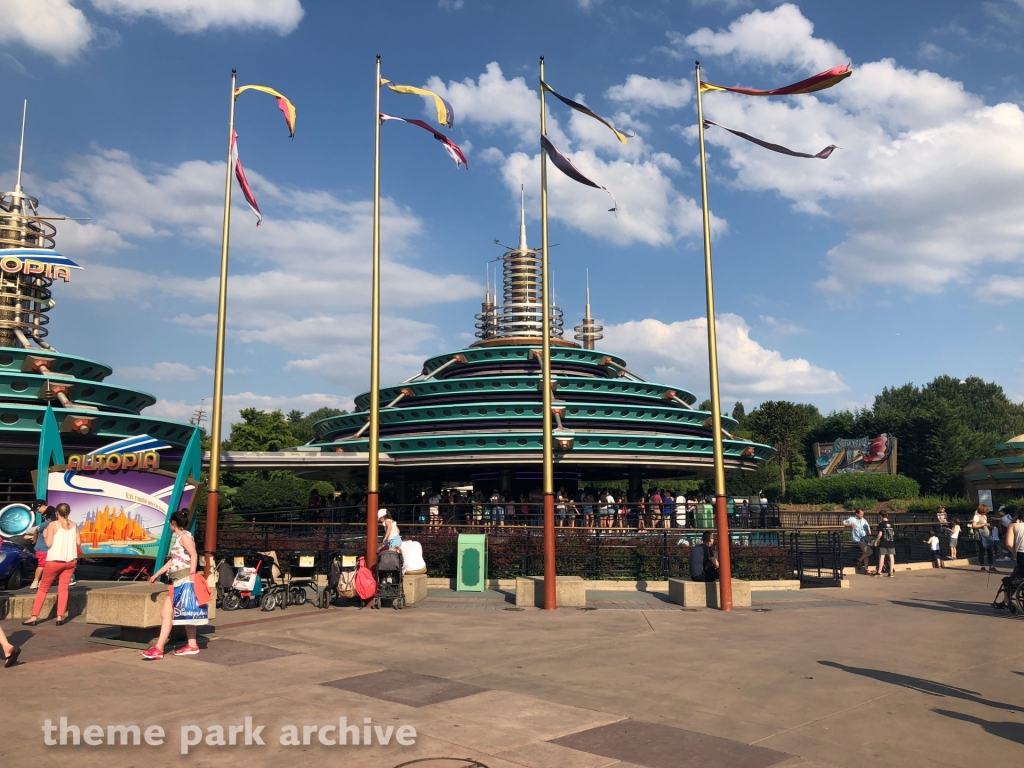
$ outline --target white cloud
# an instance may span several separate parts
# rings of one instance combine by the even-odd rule
[[[705,27],[687,36],[670,33],[670,38],[677,46],[684,44],[702,56],[733,57],[738,63],[794,67],[822,71],[848,61],[846,54],[833,43],[813,37],[813,24],[804,16],[796,5],[786,3],[770,11],[755,10],[732,22],[727,30],[715,31]]]
[[[464,6],[464,0],[438,0],[438,7],[448,10],[461,10]]]
[[[663,80],[650,78],[637,74],[630,74],[622,85],[611,86],[605,93],[605,97],[612,101],[623,103],[636,109],[677,109],[686,105],[693,96],[694,87],[688,80]]]
[[[750,337],[750,328],[741,316],[726,313],[719,316],[716,327],[721,391],[722,397],[732,399],[806,396],[841,392],[849,389],[836,372],[818,367],[801,358],[784,358],[778,351],[765,348]],[[707,321],[702,317],[668,324],[654,319],[647,319],[606,326],[603,348],[626,355],[631,368],[663,383],[708,382]]]
[[[241,421],[239,411],[245,408],[253,407],[266,411],[281,410],[286,414],[292,410],[299,410],[306,413],[325,407],[349,410],[353,410],[354,402],[352,398],[323,393],[312,393],[293,396],[283,396],[260,395],[250,392],[225,394],[223,401],[224,439],[228,437],[231,424]],[[184,422],[190,421],[199,406],[199,402],[190,403],[182,400],[161,400],[144,411],[147,415]],[[208,415],[202,426],[208,430],[210,426]],[[209,408],[207,399],[207,414]]]
[[[0,23],[0,43],[20,43],[38,52],[51,56],[60,63],[67,64],[85,49],[95,34],[84,14],[68,0],[5,0],[2,4],[3,19]]]
[[[783,335],[793,335],[807,333],[806,329],[791,321],[783,319],[778,319],[771,316],[762,315],[760,318],[773,332]]]
[[[326,191],[282,189],[251,169],[247,174],[264,211],[264,223],[258,230],[241,196],[236,194],[232,231],[232,273],[230,281],[229,343],[268,344],[298,358],[292,367],[353,388],[365,388],[368,336],[365,313],[370,297],[370,267],[365,252],[371,240],[372,203],[343,200]],[[173,322],[212,334],[219,279],[212,259],[209,276],[170,272],[167,263],[151,255],[159,242],[181,244],[196,252],[218,253],[221,234],[222,200],[217,190],[223,177],[223,165],[192,160],[172,167],[145,164],[118,150],[99,150],[71,161],[67,177],[43,186],[52,202],[93,217],[88,227],[71,228],[75,257],[87,269],[75,275],[78,296],[103,302],[131,294],[142,304],[166,306],[167,298],[181,300]],[[479,296],[482,290],[473,279],[457,274],[435,274],[412,264],[424,232],[422,221],[407,208],[382,200],[382,228],[388,232],[382,256],[383,324],[388,351],[409,355],[401,371],[419,368],[421,346],[434,353],[435,326],[401,318],[402,311]],[[149,380],[191,380],[204,371],[176,363],[161,363],[151,368],[129,366],[126,375]],[[336,355],[335,365],[311,363],[327,350]],[[344,286],[344,301],[339,301],[338,286]],[[63,249],[65,231],[58,236]]]
[[[602,191],[573,182],[549,165],[548,181],[550,198],[549,215],[578,230],[623,246],[637,242],[660,246],[667,245],[682,237],[698,235],[702,229],[700,205],[692,198],[680,194],[669,175],[683,172],[682,164],[668,153],[654,151],[641,135],[631,139],[627,145],[620,144],[612,132],[592,118],[567,110],[553,98],[548,99],[547,135],[583,174],[612,191],[620,207],[616,215],[607,212],[612,202]],[[506,79],[499,65],[493,61],[477,79],[446,83],[433,76],[425,86],[442,94],[451,101],[456,113],[456,124],[469,122],[491,132],[497,141],[511,135],[517,143],[512,153],[492,146],[478,153],[482,160],[499,165],[502,179],[517,202],[521,185],[525,185],[530,212],[539,208],[538,95],[521,77]],[[625,112],[608,116],[619,128],[645,129]],[[666,84],[660,90],[660,99],[680,98],[678,92],[668,95],[679,84]],[[639,93],[642,86],[626,82],[623,95]],[[725,221],[714,218],[715,234],[726,231]],[[557,116],[569,113],[565,130]],[[654,92],[655,87],[647,84],[647,92]],[[571,94],[576,98],[585,100],[581,94]]]
[[[196,33],[212,29],[267,29],[284,36],[294,31],[303,17],[304,11],[299,0],[90,0],[93,6],[105,13],[132,20],[147,16],[153,16],[178,32]]]
[[[1014,277],[998,274],[991,276],[976,288],[975,294],[980,300],[992,303],[1004,303],[1010,301],[1024,299],[1024,277]]]
[[[154,381],[171,381],[178,382],[195,380],[200,376],[200,371],[184,363],[159,362],[149,366],[125,366],[117,369],[117,374],[128,379]]]
[[[734,170],[733,185],[746,190],[777,192],[799,211],[835,219],[847,227],[846,239],[827,253],[821,289],[843,299],[867,285],[889,286],[915,292],[939,292],[952,283],[969,284],[983,278],[993,265],[1024,263],[1024,112],[1015,104],[986,105],[981,97],[966,91],[961,83],[928,71],[903,68],[890,58],[858,65],[850,78],[819,94],[772,101],[716,92],[704,100],[706,116],[792,148],[816,150],[832,142],[843,148],[826,161],[798,160],[774,154],[722,132],[708,132],[712,164],[724,154],[725,166]],[[831,42],[813,37],[813,25],[791,4],[766,12],[752,11],[718,33],[706,28],[675,40],[707,56],[722,57],[729,63],[767,66],[769,74],[745,85],[778,85],[848,61],[846,54]]]

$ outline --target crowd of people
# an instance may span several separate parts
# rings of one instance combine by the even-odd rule
[[[708,527],[713,511],[713,496],[691,491],[674,493],[666,489],[650,488],[634,501],[629,501],[625,491],[618,489],[581,488],[570,494],[563,485],[555,494],[555,523],[558,528],[621,528],[644,529]],[[541,524],[543,515],[543,493],[539,490],[516,494],[495,489],[489,493],[479,489],[470,491],[453,488],[422,493],[420,504],[415,507],[414,520],[435,527],[446,525],[477,525],[488,527]],[[744,528],[757,518],[768,514],[768,501],[762,492],[754,504],[744,497],[733,503],[731,519],[736,524]]]

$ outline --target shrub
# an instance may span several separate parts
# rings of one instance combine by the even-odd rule
[[[941,495],[943,496],[926,496],[909,501],[907,511],[917,513],[935,513],[939,506],[945,506],[949,519],[960,516],[961,520],[973,513],[978,505],[972,499],[965,497],[952,497]]]
[[[864,498],[852,498],[845,501],[843,506],[849,509],[863,509],[867,512],[872,511],[878,506],[878,500],[874,498],[866,497]]]
[[[844,503],[847,499],[872,498],[883,500],[917,498],[920,492],[920,485],[911,478],[901,475],[872,474],[864,473],[848,473],[835,476],[809,479],[795,479],[789,483],[787,488],[789,500],[795,503]]]

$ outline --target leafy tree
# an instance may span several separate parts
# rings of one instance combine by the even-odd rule
[[[780,481],[782,496],[786,494],[786,468],[802,451],[805,437],[809,428],[810,412],[806,406],[798,405],[789,401],[766,401],[748,415],[746,422],[748,427],[757,439],[773,447],[776,451],[775,459],[779,464]]]

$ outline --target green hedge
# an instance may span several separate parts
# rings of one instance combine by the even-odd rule
[[[920,487],[916,480],[902,475],[871,474],[863,473],[848,473],[830,477],[807,479],[795,479],[787,483],[788,500],[793,503],[819,504],[824,503],[843,503],[849,499],[858,498],[869,498],[882,500],[918,498],[920,491]]]

